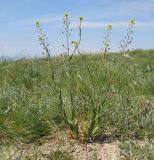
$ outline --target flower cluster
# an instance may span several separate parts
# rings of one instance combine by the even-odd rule
[[[79,17],[80,21],[83,21],[84,17],[82,16]]]
[[[36,28],[42,27],[41,26],[41,25],[39,21],[36,21],[35,24]]]
[[[135,21],[136,20],[132,19],[130,20],[130,24],[135,25]]]
[[[110,23],[107,27],[108,30],[112,30],[112,25]]]
[[[76,41],[72,41],[72,43],[75,47],[79,45],[79,42],[75,40]]]
[[[64,15],[64,17],[69,17],[69,14],[65,12]]]

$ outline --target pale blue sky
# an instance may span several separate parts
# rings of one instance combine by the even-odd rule
[[[37,38],[35,26],[34,24],[36,20],[41,20],[44,31],[47,33],[51,46],[51,50],[53,55],[64,51],[62,46],[64,39],[63,35],[61,34],[62,30],[62,18],[64,12],[68,12],[71,16],[74,27],[76,27],[77,20],[80,15],[84,16],[84,21],[82,49],[86,51],[99,51],[102,47],[103,36],[104,28],[107,24],[112,23],[113,27],[111,47],[112,51],[118,50],[119,45],[119,41],[125,36],[128,22],[131,18],[136,20],[136,27],[134,37],[134,42],[132,46],[133,48],[150,49],[154,48],[154,0],[0,0],[0,56],[4,55],[11,56],[23,56],[30,55],[37,56],[41,55],[41,48],[38,43]],[[77,37],[77,29],[74,28],[74,33]],[[71,40],[76,39],[74,35]]]

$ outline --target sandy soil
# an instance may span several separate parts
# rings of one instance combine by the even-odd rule
[[[54,151],[58,149],[62,151],[66,151],[73,155],[74,159],[77,160],[89,160],[93,157],[97,157],[98,160],[119,160],[119,151],[118,142],[112,141],[102,141],[90,143],[79,143],[74,140],[68,139],[67,135],[61,134],[60,139],[59,136],[46,140],[43,145],[42,144],[39,148],[43,154],[48,154],[52,151]]]
[[[37,145],[33,143],[31,144],[24,144],[20,142],[18,143],[14,146],[10,146],[6,148],[0,148],[0,159],[10,160],[14,159],[18,159],[19,157],[26,158],[24,159],[31,157],[32,160],[48,160],[49,155],[53,152],[51,151],[56,151],[58,150],[70,153],[74,159],[75,160],[126,160],[128,159],[124,157],[120,157],[120,154],[119,143],[110,137],[102,137],[91,142],[82,143],[68,137],[66,133],[62,132],[58,132],[55,136],[50,136],[44,137],[41,141],[40,145]],[[139,142],[142,146],[143,141],[139,141]]]

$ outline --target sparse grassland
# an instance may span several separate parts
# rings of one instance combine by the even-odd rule
[[[100,143],[103,143],[103,137],[109,137],[112,141],[145,140],[151,142],[154,137],[154,50],[145,51],[140,50],[136,50],[129,53],[130,57],[125,57],[120,54],[106,54],[105,58],[100,54],[90,54],[74,55],[68,64],[69,56],[63,55],[64,56],[50,58],[27,60],[26,59],[9,62],[5,61],[0,63],[0,141],[2,150],[9,145],[17,146],[21,150],[20,144],[26,143],[40,145],[44,142],[43,137],[51,136],[52,137],[62,132],[69,140],[74,139],[79,143],[97,142],[100,138]],[[133,156],[144,158],[136,153],[130,153],[131,147],[133,147],[144,152],[145,148],[135,147],[135,145],[124,144],[122,150],[127,151],[128,158],[133,160]],[[55,155],[63,159],[71,159],[71,155],[58,150],[45,157],[52,160]],[[34,149],[33,159],[37,159],[36,150]],[[152,157],[152,151],[150,147],[150,157]]]

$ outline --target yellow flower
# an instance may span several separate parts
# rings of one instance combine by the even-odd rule
[[[64,14],[64,18],[65,16],[66,18],[70,15],[69,14],[65,12]]]
[[[35,24],[36,27],[40,27],[40,22],[38,21],[36,21]]]
[[[77,41],[72,41],[72,45],[73,43],[75,47],[76,46],[80,43]]]
[[[79,17],[80,21],[83,21],[84,17],[82,16]]]
[[[135,24],[135,20],[133,19],[131,19],[130,22],[133,26]]]
[[[110,23],[107,27],[107,29],[112,30],[112,25]]]

